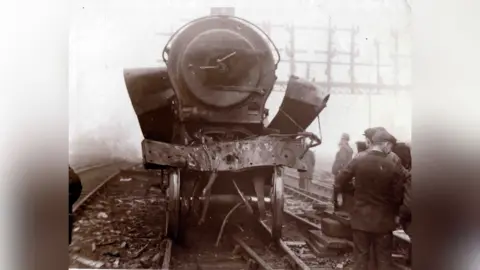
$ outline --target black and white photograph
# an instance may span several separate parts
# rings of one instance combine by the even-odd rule
[[[412,269],[412,153],[412,9],[410,0],[266,0],[262,1],[244,0],[80,0],[72,2],[68,46],[68,90],[69,240],[68,245],[69,269],[280,270],[320,270],[335,269],[368,270]]]

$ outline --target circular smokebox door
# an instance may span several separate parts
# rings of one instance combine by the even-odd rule
[[[205,104],[217,107],[229,107],[242,102],[252,94],[251,89],[255,89],[260,77],[260,70],[258,57],[252,54],[254,47],[240,34],[228,29],[219,29],[204,32],[191,41],[187,47],[181,63],[183,76],[187,87],[196,98]]]

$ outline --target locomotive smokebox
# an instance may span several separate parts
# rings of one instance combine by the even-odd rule
[[[185,121],[192,115],[188,112],[195,111],[208,121],[221,122],[243,122],[247,121],[261,123],[263,116],[265,102],[274,86],[276,65],[269,43],[259,30],[253,25],[239,18],[222,15],[201,18],[193,21],[183,27],[175,36],[168,47],[168,59],[166,59],[168,73],[178,100],[180,118]]]

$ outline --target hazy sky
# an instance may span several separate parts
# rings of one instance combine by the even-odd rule
[[[334,25],[340,28],[355,25],[359,27],[357,43],[359,50],[358,62],[375,63],[374,41],[379,40],[381,44],[381,62],[391,64],[390,54],[392,49],[391,28],[400,29],[400,49],[402,54],[410,54],[410,21],[409,10],[404,1],[342,0],[320,1],[257,1],[246,0],[232,1],[199,1],[187,0],[181,1],[135,0],[80,0],[74,2],[70,41],[70,154],[72,162],[87,163],[89,155],[102,143],[102,155],[140,157],[140,143],[143,138],[128,97],[123,78],[123,69],[134,67],[152,67],[162,65],[159,59],[168,37],[158,34],[173,31],[190,19],[208,15],[210,6],[236,6],[236,15],[257,23],[268,21],[279,24],[292,23],[297,25],[326,26],[330,15]],[[368,125],[368,96],[333,95],[328,106],[321,116],[324,144],[314,150],[324,158],[327,168],[333,159],[341,132],[349,132],[353,140],[361,139],[361,133]],[[411,107],[410,94],[400,94],[395,97],[391,95],[373,96],[372,101],[372,126],[384,125],[402,140],[410,140]],[[321,59],[312,51],[326,49],[326,34],[304,31],[296,35],[296,48],[310,50],[306,55],[298,55],[297,59]],[[363,82],[376,82],[375,68],[356,69],[357,80]],[[275,29],[272,33],[272,38],[278,48],[286,49],[288,39],[285,29]],[[350,45],[350,35],[337,32],[333,45],[339,50],[348,50]],[[332,69],[334,81],[348,81],[348,67],[339,66]],[[267,103],[273,117],[282,99],[282,93],[274,92]],[[411,69],[408,60],[401,63],[401,83],[409,83]],[[325,80],[325,66],[312,66],[310,73],[319,81]],[[288,75],[288,64],[282,64],[277,71],[278,80],[286,80]],[[386,83],[392,82],[391,69],[385,68],[381,74]],[[305,77],[305,66],[297,65],[297,76]],[[314,132],[319,132],[316,124],[309,128]],[[338,56],[337,61],[349,61]]]

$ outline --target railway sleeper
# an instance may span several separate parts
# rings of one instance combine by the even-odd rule
[[[340,251],[344,251],[346,252],[352,250],[353,246],[353,242],[350,241],[345,239],[327,236],[322,231],[318,230],[309,230],[309,232],[314,239],[319,242],[328,249],[331,249]]]
[[[321,226],[323,234],[332,237],[345,239],[352,240],[353,235],[352,234],[352,230],[350,226],[347,226],[336,220],[329,218],[323,218],[321,221]]]

